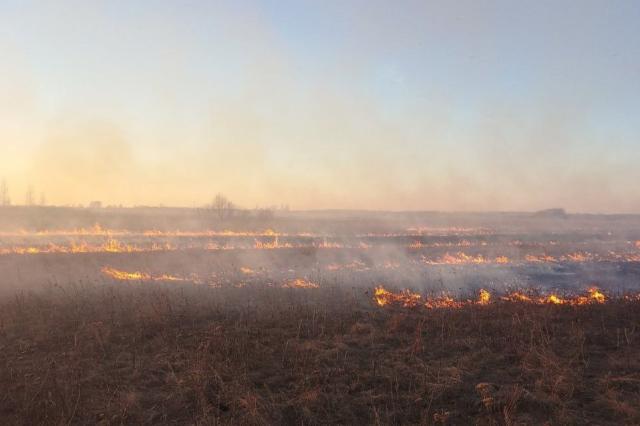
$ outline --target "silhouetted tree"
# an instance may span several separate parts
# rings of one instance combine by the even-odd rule
[[[227,197],[220,193],[218,193],[215,197],[210,207],[215,213],[219,220],[223,220],[233,215],[234,205]]]
[[[0,206],[9,206],[11,203],[10,199],[9,194],[8,186],[5,179],[4,178],[0,184]]]
[[[29,185],[25,197],[25,205],[29,206],[33,206],[35,202],[34,199],[34,190],[33,186]]]

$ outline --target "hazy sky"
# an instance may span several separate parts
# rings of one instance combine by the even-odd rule
[[[130,204],[201,205],[221,191],[244,207],[286,203],[297,209],[324,208],[462,210],[530,210],[557,206],[584,212],[640,212],[640,1],[282,1],[46,1],[0,0],[0,177],[6,178],[14,202],[22,203],[29,183],[52,204],[102,202]]]

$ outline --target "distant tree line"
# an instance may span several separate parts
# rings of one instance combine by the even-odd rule
[[[211,212],[216,219],[222,221],[236,217],[241,218],[247,218],[251,216],[264,220],[272,219],[275,215],[275,211],[289,211],[289,206],[287,205],[264,207],[256,207],[252,209],[241,208],[234,204],[228,197],[221,193],[216,194],[211,203],[206,205],[205,209]],[[29,185],[25,194],[24,203],[25,206],[43,206],[47,205],[47,200],[44,192],[40,193],[38,201],[36,203],[36,192],[33,185]],[[0,180],[0,206],[12,206],[12,201],[10,197],[8,185],[5,179]],[[102,201],[93,201],[88,204],[88,208],[93,209],[99,209],[103,207]],[[84,207],[80,204],[74,207]],[[108,206],[111,207],[123,207],[121,206]]]
[[[252,210],[238,207],[228,197],[221,193],[219,193],[213,198],[212,202],[206,205],[205,209],[211,211],[214,217],[219,220],[222,221],[236,217],[239,218],[246,218],[253,216],[262,220],[268,220],[275,217],[275,211],[289,211],[289,206],[287,205],[264,207],[256,207]]]

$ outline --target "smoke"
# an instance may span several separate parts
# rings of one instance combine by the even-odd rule
[[[135,160],[130,144],[121,130],[113,124],[94,122],[77,125],[71,123],[62,125],[50,132],[33,157],[33,168],[30,174],[39,188],[47,188],[51,200],[61,203],[67,199],[78,200],[98,200],[103,197],[113,200],[135,196],[141,192],[134,183],[140,180],[144,173]]]
[[[401,210],[533,210],[558,206],[574,211],[629,212],[640,210],[640,197],[627,191],[629,181],[637,180],[639,155],[633,144],[640,134],[638,127],[625,122],[622,130],[611,123],[611,114],[624,122],[627,115],[611,102],[623,87],[598,78],[609,73],[627,82],[629,60],[612,58],[610,67],[592,58],[608,52],[610,42],[629,43],[599,28],[600,19],[591,6],[577,17],[576,26],[566,26],[572,13],[560,7],[540,37],[570,40],[544,48],[522,28],[525,16],[509,7],[497,11],[468,4],[453,7],[415,2],[393,10],[378,2],[328,3],[324,8],[291,6],[288,15],[265,8],[234,4],[198,5],[178,10],[168,3],[148,11],[135,5],[122,10],[101,3],[97,8],[71,2],[60,8],[47,7],[39,11],[11,10],[0,23],[10,35],[2,49],[14,54],[0,59],[4,77],[0,93],[0,140],[0,170],[18,194],[31,183],[54,203],[85,203],[94,199],[113,204],[201,205],[221,191],[243,207],[286,203],[297,209],[339,208]],[[547,22],[548,10],[530,10],[533,21]],[[501,25],[513,30],[510,40],[499,36]]]

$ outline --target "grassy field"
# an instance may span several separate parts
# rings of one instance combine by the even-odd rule
[[[330,287],[315,289],[246,288],[213,289],[186,285],[121,283],[117,284],[52,286],[44,291],[17,295],[0,301],[0,416],[5,424],[461,424],[640,424],[640,302],[618,301],[578,307],[499,302],[484,306],[466,306],[460,309],[380,308],[374,304],[371,290]]]

